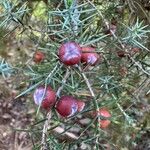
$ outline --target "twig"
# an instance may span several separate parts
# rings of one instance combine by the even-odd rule
[[[93,97],[96,107],[96,111],[98,118],[98,125],[100,129],[100,117],[98,116],[100,116],[99,112],[99,108],[98,103],[96,99],[96,96],[89,81],[88,79],[82,70],[80,66],[78,66],[78,68],[82,75],[85,81],[85,83],[86,83],[88,88],[90,92],[92,97]]]
[[[63,2],[63,0],[61,0],[58,5],[57,4],[56,10],[59,9]]]
[[[132,122],[134,121],[130,118],[131,117],[127,115],[119,103],[117,103],[117,105],[120,110],[121,111],[128,122],[130,124],[134,123]]]
[[[133,6],[135,2],[138,6],[140,7],[136,9],[140,10],[138,9],[141,8],[140,9],[143,13],[147,19],[150,25],[150,20],[148,14],[147,14],[139,3],[135,1],[133,1]],[[136,6],[134,7],[136,8]]]
[[[77,137],[76,135],[72,133],[67,131],[65,132],[63,131],[66,131],[61,127],[57,127],[54,129],[52,130],[60,134],[64,132],[64,134],[66,136],[72,139],[77,140],[78,139],[78,135]]]
[[[96,108],[97,122],[98,130],[97,130],[99,133],[100,129],[99,131],[100,127],[100,123],[101,119],[100,120],[99,106],[97,101],[96,98],[95,94],[90,83],[88,79],[82,70],[80,66],[78,66],[78,68],[82,75],[85,81],[85,83],[86,83],[89,90],[91,94],[91,95],[93,98]],[[96,141],[98,144],[98,138],[100,137],[96,137]],[[82,135],[81,133],[80,137]]]
[[[147,78],[141,83],[141,85],[136,89],[136,91],[134,92],[134,96],[138,98],[140,96],[142,95],[142,91],[144,91],[144,89],[146,89],[146,87],[148,87],[150,85],[150,78]],[[148,89],[148,88],[147,89]]]
[[[73,31],[76,36],[77,36],[78,32],[78,22],[80,14],[79,13],[78,8],[76,8],[74,11],[73,19],[74,18],[73,20],[71,17],[71,21],[73,24]],[[78,4],[78,0],[75,0],[71,3],[73,3],[73,7],[77,7]]]
[[[150,76],[150,73],[149,73],[143,69],[141,64],[140,63],[135,61],[133,58],[134,57],[132,57],[129,55],[128,54],[129,60],[130,58],[132,62],[141,70],[146,74],[149,76]]]
[[[46,135],[50,121],[51,117],[51,112],[50,110],[47,114],[47,118],[46,116],[47,119],[44,124],[42,134],[42,135],[41,150],[47,150],[46,137]],[[63,88],[65,83],[66,83],[68,76],[69,78],[70,73],[68,67],[67,70],[62,81],[62,84],[58,89],[56,93],[57,97],[60,97],[60,92],[61,92]],[[78,137],[72,133],[68,132],[66,132],[65,135],[66,135],[73,139],[78,139]],[[58,127],[53,130],[58,132],[58,133],[62,131],[63,133],[64,129],[60,127]],[[47,77],[48,79],[51,75],[50,73],[49,76]]]
[[[96,97],[94,92],[93,91],[93,90],[89,81],[85,74],[83,72],[80,66],[78,66],[78,68],[82,75],[88,87],[92,97],[95,98]]]
[[[101,12],[101,11],[98,10],[95,5],[91,2],[90,1],[90,0],[87,1],[97,10],[97,11],[101,17],[103,19],[106,26],[109,31],[109,25],[108,21],[104,18]],[[150,73],[149,73],[142,68],[141,64],[140,64],[133,59],[133,57],[129,56],[129,59],[133,60],[131,61],[135,63],[134,64],[142,70],[145,74],[150,75]],[[118,42],[122,48],[123,49],[126,51],[127,51],[125,48],[124,44],[122,43],[120,39],[118,39],[115,33],[111,30],[110,31],[112,35]]]
[[[95,5],[91,2],[90,1],[90,0],[88,0],[88,1],[97,11],[103,20],[108,30],[110,29],[109,27],[109,23],[108,22],[103,16],[101,12],[101,11],[98,10]],[[122,43],[117,37],[113,31],[111,30],[110,31],[111,33],[116,40],[117,38],[117,40],[123,49],[126,47],[122,44]]]
[[[51,117],[51,111],[49,111],[47,115],[47,119],[44,124],[42,134],[42,139],[41,146],[42,144],[41,149],[42,150],[47,150],[46,136],[46,135],[48,128]]]
[[[14,149],[17,149],[18,145],[18,136],[17,132],[15,132],[15,136],[14,139],[15,137],[14,142]]]

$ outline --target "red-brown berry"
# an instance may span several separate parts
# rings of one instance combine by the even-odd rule
[[[104,118],[101,118],[100,123],[100,127],[104,129],[105,128],[106,128],[110,125],[111,121],[106,118],[110,118],[111,116],[110,112],[105,108],[101,108],[100,110],[99,108],[99,115]]]
[[[33,58],[36,63],[39,63],[43,61],[45,57],[44,53],[39,51],[37,51],[36,53],[35,51],[34,57],[35,58]]]
[[[56,99],[56,94],[54,90],[53,92],[53,89],[49,86],[46,87],[46,89],[44,85],[43,85],[41,86],[40,86],[37,88],[36,89],[34,92],[33,96],[35,104],[40,105],[41,105],[41,107],[47,110],[48,110],[52,107],[54,106]]]
[[[81,55],[82,53],[81,48],[77,43],[73,42],[68,42],[63,44],[62,44],[60,48],[59,47],[59,51],[58,53],[60,61],[66,65],[67,65],[71,66],[79,63],[81,59]]]
[[[121,58],[126,57],[126,53],[123,51],[121,50],[117,52],[117,56]]]
[[[110,125],[111,121],[109,119],[111,116],[110,111],[109,113],[108,109],[104,108],[100,108],[98,112],[96,112],[92,113],[92,117],[93,116],[99,115],[100,119],[100,128],[105,129],[106,128]]]
[[[133,55],[140,52],[140,48],[136,47],[135,47],[131,49],[131,55]]]
[[[59,114],[63,117],[69,117],[75,114],[78,110],[78,106],[77,101],[74,97],[70,96],[62,96],[59,100],[56,105],[56,109]]]
[[[100,55],[99,55],[95,52],[95,48],[91,47],[82,47],[82,53],[81,62],[86,64],[86,65],[90,64],[89,65],[93,66],[97,64],[100,59]]]

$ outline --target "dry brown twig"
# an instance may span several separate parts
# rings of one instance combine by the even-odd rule
[[[47,115],[47,119],[44,124],[42,134],[42,139],[41,146],[41,150],[47,150],[46,138],[46,134],[48,129],[51,117],[51,111],[49,111]]]
[[[92,96],[96,106],[97,119],[98,129],[100,129],[100,119],[101,121],[99,111],[99,106],[97,100],[96,101],[96,96],[89,81],[85,74],[82,70],[80,66],[78,66],[78,68],[82,75],[84,79],[86,84],[87,84],[87,86],[91,94],[91,96]],[[97,144],[98,142],[99,135],[96,139]],[[79,138],[81,136],[80,134]]]
[[[85,83],[86,83],[89,90],[91,94],[91,95],[93,98],[95,102],[97,107],[96,110],[98,118],[98,124],[100,128],[100,126],[99,121],[100,123],[99,110],[98,103],[96,99],[96,96],[89,81],[85,74],[82,70],[80,66],[78,66],[78,68],[82,75],[85,81]]]
[[[64,135],[72,139],[77,140],[78,139],[78,136],[76,136],[76,135],[70,132],[67,131],[65,131],[65,129],[62,128],[62,127],[59,127],[59,126],[52,130],[58,133],[58,134],[60,134],[64,132]],[[65,132],[64,131],[65,131]]]
[[[150,87],[150,78],[146,78],[136,90],[137,91],[133,91],[135,92],[133,93],[135,97],[139,99],[140,96],[144,94],[141,94],[144,92],[142,91],[146,91],[143,89],[147,89],[145,88],[150,89],[147,87]]]

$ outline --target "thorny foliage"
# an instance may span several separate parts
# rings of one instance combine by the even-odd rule
[[[40,64],[33,64],[31,58],[26,62],[26,66],[24,70],[24,74],[30,77],[30,87],[21,93],[18,97],[31,92],[34,89],[41,84],[50,85],[56,90],[62,85],[64,85],[60,95],[68,94],[74,96],[85,101],[86,107],[82,112],[70,118],[64,120],[59,117],[53,109],[50,123],[47,128],[46,143],[49,149],[77,149],[85,146],[89,150],[92,143],[92,149],[105,149],[108,145],[116,149],[122,147],[133,147],[137,144],[134,138],[130,134],[141,132],[139,126],[143,126],[143,130],[148,131],[147,126],[144,121],[139,123],[140,117],[138,113],[138,106],[146,107],[146,110],[140,110],[144,113],[148,108],[148,103],[145,97],[150,94],[148,88],[150,71],[149,56],[149,26],[139,17],[134,17],[132,10],[131,12],[132,7],[137,6],[134,2],[124,1],[89,1],[65,0],[60,2],[54,1],[35,2],[25,1],[5,0],[0,2],[1,19],[0,28],[7,28],[13,32],[17,31],[19,39],[29,38],[35,44],[34,51],[38,49],[42,51],[46,54],[46,60]],[[57,54],[58,49],[61,43],[66,41],[75,41],[81,44],[82,46],[89,45],[96,47],[96,51],[103,55],[103,62],[95,67],[87,68],[80,64],[81,68],[75,67],[68,68],[59,62]],[[37,122],[25,131],[30,133],[34,148],[38,150],[42,146],[40,142],[42,134],[41,133],[46,116],[37,109]],[[102,130],[98,128],[97,118],[90,117],[90,112],[101,107],[106,107],[110,109],[112,116],[111,120],[112,124],[108,130]],[[106,34],[106,32],[113,23],[118,30],[111,34]],[[91,89],[95,92],[95,97],[91,97],[87,83],[85,80],[84,75],[86,76]],[[127,54],[124,58],[117,57],[117,52],[121,50]],[[70,74],[65,83],[63,81],[67,68]],[[68,136],[68,132],[78,136],[77,140]],[[138,48],[139,52],[134,52],[132,48]],[[61,134],[58,130],[58,126],[63,130]],[[40,17],[37,16],[38,12]],[[123,143],[129,143],[126,145]]]

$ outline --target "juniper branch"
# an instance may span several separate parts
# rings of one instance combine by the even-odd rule
[[[88,0],[88,1],[97,11],[103,20],[108,30],[109,30],[109,26],[108,22],[104,17],[101,12],[102,11],[99,11],[93,3]],[[134,58],[129,55],[128,54],[130,61],[131,59],[133,63],[134,62],[135,65],[139,68],[146,74],[149,76],[150,74],[142,68],[141,64],[140,64],[134,60]],[[116,34],[111,30],[110,31],[113,37],[117,40],[123,50],[124,49],[127,53],[127,49],[125,49],[125,45],[121,42],[121,40],[117,38]],[[146,49],[149,51],[150,51],[150,50]]]

